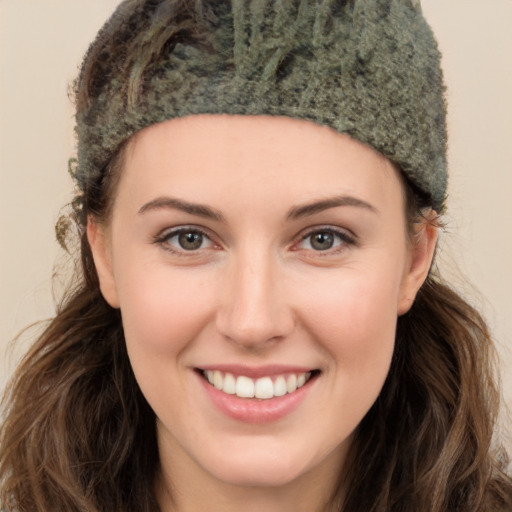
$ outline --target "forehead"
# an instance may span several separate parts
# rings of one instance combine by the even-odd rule
[[[398,172],[390,161],[374,150],[329,128],[308,121],[282,117],[260,116],[200,115],[175,119],[151,126],[138,133],[127,148],[118,199],[142,204],[158,195],[168,194],[205,203],[221,203],[228,207],[239,199],[243,201],[251,198],[263,205],[270,202],[286,204],[340,194],[348,194],[374,203],[381,208],[402,203],[402,183]]]

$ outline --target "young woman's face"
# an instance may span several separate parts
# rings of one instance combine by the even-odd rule
[[[411,248],[407,236],[402,185],[397,172],[385,158],[358,142],[313,123],[283,118],[203,115],[169,121],[141,131],[129,147],[107,230],[90,223],[89,234],[105,299],[121,310],[128,352],[139,385],[157,417],[157,431],[163,467],[177,479],[181,475],[239,485],[278,486],[318,475],[338,475],[355,429],[376,399],[386,378],[393,352],[397,316],[408,309],[428,269],[436,233],[427,226]]]

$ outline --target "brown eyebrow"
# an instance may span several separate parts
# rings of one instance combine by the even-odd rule
[[[205,205],[191,203],[180,199],[168,197],[159,197],[145,204],[139,209],[138,213],[142,214],[148,211],[162,209],[177,209],[189,214],[214,220],[224,222],[224,218],[222,214],[216,210]]]
[[[303,205],[292,207],[288,212],[286,216],[287,220],[295,220],[324,211],[328,209],[343,206],[352,206],[366,209],[372,212],[376,213],[377,209],[369,203],[360,199],[350,196],[337,196]],[[205,205],[188,202],[180,199],[169,197],[159,197],[145,204],[139,209],[138,213],[142,214],[148,211],[168,208],[180,210],[189,214],[214,220],[221,222],[225,222],[224,216],[217,210]]]
[[[328,209],[343,206],[350,206],[363,208],[377,214],[377,209],[372,205],[365,201],[352,196],[342,195],[344,196],[337,196],[314,202],[300,206],[297,206],[290,209],[287,215],[287,220],[295,220],[321,212]]]

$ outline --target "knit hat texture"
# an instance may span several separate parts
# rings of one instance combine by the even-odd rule
[[[174,0],[127,0],[121,4],[100,32],[85,58],[77,91],[88,87],[87,106],[77,111],[78,159],[76,178],[82,190],[97,182],[120,145],[139,130],[161,121],[196,114],[273,115],[309,120],[348,135],[374,148],[398,165],[412,183],[430,197],[433,207],[439,211],[443,208],[447,185],[444,87],[437,44],[416,0],[189,0],[189,18],[203,30],[200,38],[187,35],[187,19],[175,19]],[[132,37],[132,54],[116,51],[115,40]],[[84,75],[96,66],[96,75],[103,77],[92,86],[84,83]]]

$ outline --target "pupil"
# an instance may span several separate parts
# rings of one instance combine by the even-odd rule
[[[179,236],[179,243],[182,248],[188,250],[195,250],[200,248],[202,244],[202,235],[199,233],[187,232],[189,233],[181,233]]]
[[[324,233],[318,233],[312,236],[311,246],[315,249],[320,250],[324,250],[329,249],[333,246],[334,240],[332,233],[322,232]]]

